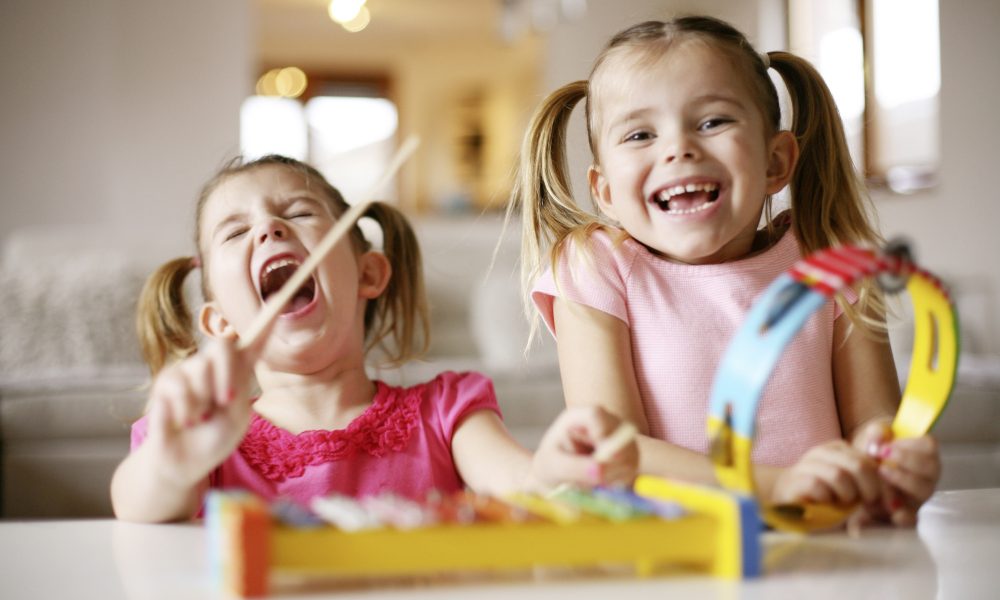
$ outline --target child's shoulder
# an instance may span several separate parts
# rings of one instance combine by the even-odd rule
[[[469,387],[492,386],[492,379],[480,372],[472,370],[459,371],[451,370],[445,370],[432,375],[417,376],[418,383],[389,383],[383,379],[378,380],[380,387],[392,393],[415,391],[421,391],[433,393],[438,393],[444,390]],[[409,370],[405,366],[404,371]]]
[[[475,371],[454,371],[448,370],[439,373],[430,379],[411,385],[391,385],[379,380],[379,390],[376,396],[375,404],[395,404],[401,400],[411,402],[424,403],[440,407],[451,405],[481,404],[496,404],[496,397],[492,379],[482,373]]]
[[[438,393],[446,393],[450,391],[467,392],[480,392],[493,394],[493,383],[491,378],[477,371],[454,371],[449,370],[438,373],[431,381],[421,384]]]
[[[580,263],[589,264],[595,262],[599,265],[604,266],[613,263],[619,266],[630,264],[645,248],[621,228],[606,225],[602,225],[578,232],[567,237],[559,249],[561,256],[572,263]]]
[[[428,381],[407,387],[394,387],[381,383],[380,387],[390,401],[385,404],[415,404],[425,420],[436,423],[448,439],[456,426],[466,416],[478,410],[490,410],[502,417],[494,389],[492,380],[485,375],[476,371],[443,371]]]

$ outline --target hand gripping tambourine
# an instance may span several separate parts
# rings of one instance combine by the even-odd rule
[[[893,438],[918,437],[928,432],[944,408],[951,393],[957,368],[959,345],[957,317],[949,296],[937,278],[913,264],[906,244],[896,242],[879,252],[846,245],[825,249],[801,260],[773,282],[755,303],[723,356],[714,381],[709,408],[708,432],[716,475],[721,484],[734,491],[752,495],[754,491],[751,451],[757,406],[767,381],[786,347],[812,314],[840,291],[866,277],[874,277],[888,294],[908,289],[914,309],[914,344],[908,379],[892,428]],[[802,531],[829,527],[843,521],[854,507],[814,504],[762,506],[764,520],[776,528]]]

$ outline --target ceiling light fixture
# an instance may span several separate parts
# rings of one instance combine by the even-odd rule
[[[367,7],[362,6],[356,17],[346,22],[340,24],[346,30],[353,33],[361,31],[367,27],[371,20],[370,13]]]
[[[370,14],[365,4],[367,0],[331,0],[328,6],[328,13],[330,18],[335,22],[343,26],[346,30],[354,32],[362,30],[367,25],[370,20]]]

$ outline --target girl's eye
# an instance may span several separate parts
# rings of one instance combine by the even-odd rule
[[[224,239],[224,241],[230,241],[235,239],[241,236],[249,230],[246,228],[237,228],[228,233]]]
[[[706,131],[714,129],[719,127],[732,121],[726,118],[712,118],[704,121],[699,125],[699,130]]]
[[[645,141],[653,138],[654,137],[652,133],[647,131],[636,131],[626,135],[623,139],[624,142],[641,141]]]
[[[294,212],[287,215],[287,219],[291,219],[306,218],[314,216],[314,213],[310,211],[297,211],[299,212]]]

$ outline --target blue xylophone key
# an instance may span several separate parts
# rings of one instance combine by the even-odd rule
[[[686,514],[686,510],[679,504],[657,500],[638,495],[631,491],[619,488],[612,488],[598,487],[593,490],[594,495],[615,500],[629,505],[635,510],[654,515],[669,520],[680,518]]]

